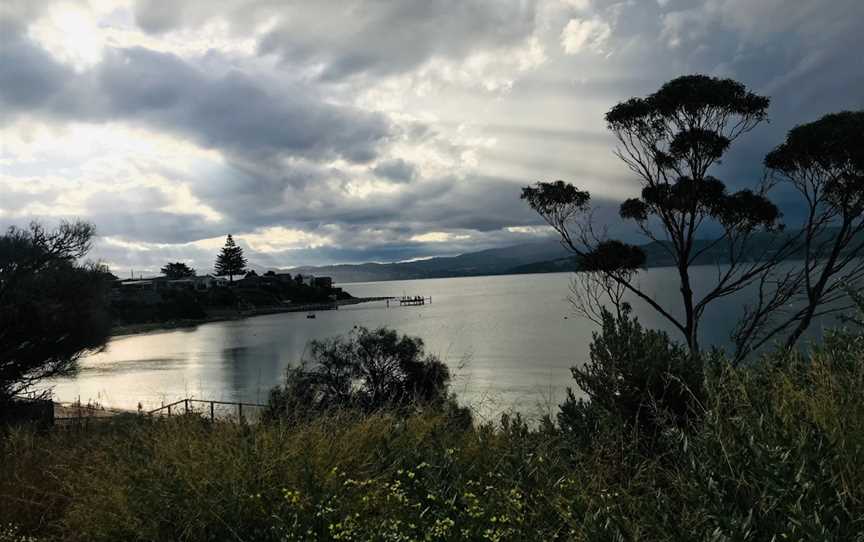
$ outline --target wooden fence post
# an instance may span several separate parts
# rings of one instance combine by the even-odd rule
[[[210,415],[211,423],[214,422],[215,418],[214,413],[214,404],[212,400],[210,403]]]

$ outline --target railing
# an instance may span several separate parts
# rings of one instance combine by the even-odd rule
[[[180,400],[174,402],[146,412],[148,416],[159,415],[166,415],[169,417],[175,414],[183,414],[198,413],[209,414],[210,421],[215,421],[216,417],[216,405],[223,406],[236,407],[237,417],[238,421],[244,421],[244,407],[246,407],[248,413],[250,409],[259,413],[263,409],[268,405],[253,403],[204,400],[187,398]],[[195,409],[196,404],[200,405],[204,405],[204,409]]]

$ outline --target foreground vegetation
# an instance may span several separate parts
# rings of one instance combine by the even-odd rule
[[[17,524],[0,531],[0,541],[31,535],[44,540],[743,540],[864,540],[864,338],[835,333],[809,355],[769,355],[758,366],[735,368],[713,361],[704,365],[704,388],[686,421],[663,414],[662,401],[655,403],[650,430],[605,408],[590,416],[577,408],[586,424],[527,424],[518,417],[503,417],[499,423],[474,426],[439,410],[364,413],[333,410],[316,418],[248,426],[209,422],[193,417],[158,420],[137,419],[82,431],[38,433],[25,428],[8,431],[0,444],[0,516]]]

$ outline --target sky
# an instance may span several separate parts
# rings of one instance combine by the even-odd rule
[[[100,235],[90,257],[108,264],[117,275],[154,272],[167,261],[183,261],[207,273],[228,232],[243,247],[251,265],[262,268],[370,261],[403,261],[547,239],[550,232],[519,197],[522,185],[561,178],[591,192],[599,218],[615,234],[629,236],[630,229],[616,220],[617,203],[638,194],[638,183],[617,157],[602,116],[617,102],[651,93],[673,77],[695,73],[735,78],[755,92],[771,96],[770,120],[740,140],[715,174],[733,187],[753,186],[762,176],[762,158],[793,127],[834,111],[864,108],[864,58],[860,35],[864,4],[861,0],[323,0],[293,2],[289,0],[3,0],[0,4],[0,227],[81,219],[93,222]],[[774,197],[792,222],[797,206],[781,192]]]

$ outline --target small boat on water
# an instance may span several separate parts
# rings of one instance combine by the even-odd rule
[[[316,318],[316,314],[314,313],[308,313],[306,316],[306,318],[310,319],[314,319]]]

